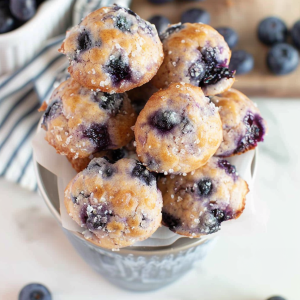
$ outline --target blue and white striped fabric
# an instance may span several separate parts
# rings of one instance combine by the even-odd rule
[[[0,175],[25,187],[31,190],[37,190],[37,185],[33,167],[31,141],[38,124],[41,114],[38,109],[43,101],[51,94],[56,76],[59,71],[66,68],[67,63],[66,58],[57,51],[63,39],[62,36],[49,41],[47,44],[33,59],[20,69],[9,76],[2,77],[0,80]]]

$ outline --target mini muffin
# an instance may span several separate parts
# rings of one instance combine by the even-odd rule
[[[164,61],[157,74],[153,79],[153,84],[158,88],[162,88],[167,86],[171,83],[182,82],[189,83],[195,86],[201,87],[205,95],[214,95],[225,91],[231,87],[234,82],[234,73],[228,70],[229,62],[230,62],[231,52],[223,37],[214,29],[209,25],[198,23],[192,24],[187,23],[183,24],[179,24],[168,27],[161,37],[165,57]]]
[[[139,159],[149,170],[161,173],[188,173],[204,165],[217,150],[222,140],[222,125],[218,110],[203,93],[201,88],[192,86],[190,84],[179,83],[171,84],[168,88],[159,91],[152,95],[141,112],[134,127],[136,146]]]
[[[161,224],[162,196],[157,187],[156,177],[137,161],[132,159],[122,159],[114,164],[109,163],[105,158],[95,158],[90,163],[86,169],[76,175],[68,185],[65,191],[65,198],[64,202],[68,213],[77,224],[87,229],[84,236],[89,239],[94,243],[102,247],[111,249],[125,247],[133,244],[137,241],[143,241],[152,235]]]
[[[72,28],[67,34],[67,36],[61,47],[60,51],[68,56],[70,63],[69,71],[72,77],[82,85],[91,89],[99,89],[104,92],[115,93],[121,93],[142,85],[149,81],[155,75],[163,60],[163,52],[161,43],[154,25],[142,19],[132,11],[114,4],[112,7],[104,7],[95,11],[90,14],[78,25]]]
[[[174,232],[184,236],[195,237],[199,237],[216,232],[220,229],[221,223],[228,220],[238,218],[242,213],[244,209],[246,196],[249,190],[246,182],[237,174],[234,166],[224,159],[212,157],[206,165],[184,176],[176,175],[169,175],[159,180],[159,187],[163,196],[163,200],[162,223]]]
[[[59,153],[67,156],[69,160],[75,160],[78,158],[87,158],[92,154],[111,149],[117,149],[123,147],[133,139],[133,134],[131,127],[135,124],[136,118],[136,114],[126,94],[109,94],[101,92],[92,91],[83,87],[71,78],[62,83],[54,91],[47,106],[45,103],[42,107],[45,111],[43,119],[42,126],[46,131],[46,139],[56,150]]]
[[[223,141],[220,146],[215,155],[222,157],[227,157],[238,154],[241,154],[256,147],[258,142],[262,142],[267,131],[267,126],[266,121],[262,118],[258,109],[250,99],[240,92],[234,89],[231,89],[221,94],[210,98],[219,109],[220,116],[223,124]]]

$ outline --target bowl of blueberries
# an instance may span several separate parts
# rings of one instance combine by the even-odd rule
[[[71,7],[74,0],[66,0],[62,1],[56,0],[49,1],[37,0],[0,0],[0,76],[22,66],[34,56],[41,46],[43,42],[52,37],[59,34],[64,33],[67,28],[71,23],[71,18],[72,12]]]

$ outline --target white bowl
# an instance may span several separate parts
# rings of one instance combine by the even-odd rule
[[[74,0],[49,0],[40,5],[34,17],[23,25],[16,29],[8,33],[0,34],[0,76],[4,74],[12,71],[22,66],[32,58],[41,47],[43,42],[52,37],[65,32],[67,28],[71,25],[72,13],[72,5]]]

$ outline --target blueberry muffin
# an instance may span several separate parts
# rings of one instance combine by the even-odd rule
[[[158,185],[163,195],[163,200],[162,223],[174,232],[185,236],[194,237],[198,237],[216,232],[220,229],[221,222],[238,218],[244,210],[246,196],[249,190],[246,182],[237,174],[234,166],[224,159],[212,157],[206,165],[184,176],[176,175],[171,175],[161,178]]]
[[[137,241],[145,240],[153,234],[161,224],[162,196],[157,187],[156,177],[136,160],[124,158],[113,164],[102,158],[96,158],[91,161],[86,169],[76,175],[68,185],[65,191],[65,197],[64,202],[68,213],[76,223],[87,230],[85,237],[90,239],[94,243],[102,247],[111,249],[125,247],[133,244]]]
[[[173,82],[183,82],[192,84],[192,85],[201,87],[205,95],[214,95],[223,92],[231,87],[234,81],[234,73],[229,71],[228,67],[230,60],[231,52],[223,37],[214,29],[209,25],[197,23],[194,24],[187,23],[169,26],[161,36],[165,58],[164,61],[157,74],[153,79],[153,84],[158,88],[162,88],[167,86]]]
[[[139,159],[149,170],[161,173],[188,173],[204,165],[217,150],[222,140],[222,125],[218,110],[215,106],[203,93],[201,88],[183,83],[173,83],[168,88],[159,91],[152,95],[141,112],[134,127],[136,145],[136,149]]]
[[[123,147],[133,139],[133,132],[130,128],[135,124],[136,118],[136,114],[126,94],[109,94],[101,92],[92,91],[83,87],[71,78],[62,83],[54,91],[48,104],[44,104],[41,109],[45,110],[43,118],[42,126],[46,131],[46,139],[56,150],[59,153],[67,156],[70,161],[80,158],[89,158],[92,154],[111,149],[117,149]]]
[[[220,146],[215,155],[222,157],[227,157],[238,154],[241,154],[256,147],[258,142],[264,141],[263,140],[267,130],[267,125],[265,121],[262,117],[258,109],[250,99],[240,92],[234,89],[231,89],[221,94],[210,98],[219,109],[220,116],[223,124],[223,141]]]
[[[132,11],[114,4],[112,7],[104,7],[95,11],[90,14],[78,25],[72,28],[68,33],[61,47],[60,52],[65,53],[70,62],[69,71],[72,77],[82,85],[91,89],[99,89],[104,92],[114,93],[121,93],[142,85],[149,81],[155,75],[163,60],[163,52],[161,43],[154,25],[142,19]]]

